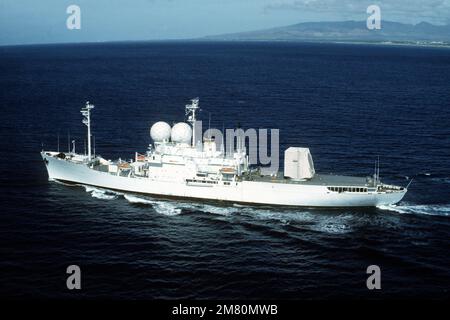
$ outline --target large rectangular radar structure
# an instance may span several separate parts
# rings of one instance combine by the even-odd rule
[[[309,148],[291,147],[285,150],[284,171],[284,176],[292,179],[299,180],[310,179],[314,176],[315,172],[314,166],[311,154]]]

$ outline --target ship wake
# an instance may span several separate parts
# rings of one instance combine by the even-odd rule
[[[210,214],[212,219],[227,219],[235,215],[252,220],[267,221],[273,221],[284,225],[288,225],[292,223],[305,223],[310,224],[312,229],[316,231],[330,233],[346,233],[350,231],[347,219],[341,219],[341,216],[328,217],[327,219],[321,219],[315,214],[307,210],[293,209],[275,210],[269,207],[258,207],[236,204],[228,206],[223,206],[204,203],[195,203],[180,201],[161,200],[134,194],[116,192],[108,189],[82,185],[86,191],[94,198],[105,200],[113,200],[122,198],[134,205],[151,207],[156,213],[168,216],[175,216],[187,212],[201,212]]]
[[[114,200],[119,198],[123,198],[132,204],[147,206],[152,207],[157,213],[171,216],[173,215],[177,215],[181,213],[181,207],[180,209],[174,201],[174,203],[167,201],[161,201],[135,195],[123,193],[101,188],[84,185],[82,185],[88,194],[89,193],[94,198],[105,200]]]
[[[413,204],[408,204],[406,203],[401,205],[383,205],[377,206],[378,209],[392,211],[402,214],[420,214],[424,215],[443,216],[450,216],[450,204],[423,204],[419,205]]]
[[[84,186],[86,192],[90,193],[93,198],[95,198],[105,200],[112,200],[117,199],[120,194],[119,193],[104,189],[92,187],[90,186]]]
[[[143,205],[148,205],[152,207],[157,213],[172,216],[180,214],[182,210],[174,203],[167,201],[159,201],[133,195],[129,194],[123,194],[124,197],[129,203]]]

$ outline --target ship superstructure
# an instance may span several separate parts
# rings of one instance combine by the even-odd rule
[[[199,109],[198,97],[185,107],[188,123],[180,122],[171,127],[168,123],[160,121],[152,125],[150,132],[153,142],[145,153],[135,153],[133,161],[107,160],[91,151],[91,121],[90,114],[94,106],[89,103],[80,111],[84,117],[83,122],[88,127],[88,152],[84,154],[77,154],[74,147],[71,152],[42,151],[41,155],[45,162],[50,180],[93,186],[125,192],[138,193],[165,197],[216,200],[237,203],[315,207],[342,207],[371,206],[395,204],[401,200],[407,191],[406,187],[395,186],[382,183],[379,178],[379,172],[372,177],[357,177],[316,174],[311,154],[308,148],[290,147],[285,152],[284,174],[265,175],[257,168],[251,168],[244,143],[238,139],[237,149],[225,153],[223,140],[219,147],[213,137],[196,137],[196,114]]]

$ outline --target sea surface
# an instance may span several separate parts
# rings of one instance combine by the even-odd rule
[[[0,296],[14,298],[103,298],[126,299],[186,298],[207,299],[319,299],[450,298],[450,50],[435,48],[328,44],[286,43],[130,42],[125,43],[72,44],[0,47],[1,158],[0,163]],[[144,152],[150,142],[149,129],[152,123],[163,120],[171,123],[184,120],[184,105],[198,95],[202,107],[201,118],[211,120],[211,127],[280,128],[281,151],[290,146],[306,146],[311,149],[317,172],[366,176],[373,174],[375,160],[380,157],[382,181],[406,186],[413,179],[407,194],[399,205],[368,209],[318,209],[240,206],[210,202],[170,201],[80,186],[68,186],[49,181],[39,153],[42,148],[55,150],[59,147],[61,151],[67,150],[67,136],[77,141],[77,150],[82,152],[85,130],[79,110],[88,100],[95,104],[93,126],[97,153],[108,159],[131,159],[136,151]],[[82,290],[69,291],[66,287],[66,267],[72,264],[80,266],[82,274]],[[378,265],[381,270],[381,290],[367,290],[368,265]]]

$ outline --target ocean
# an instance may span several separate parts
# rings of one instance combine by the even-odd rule
[[[1,156],[0,167],[1,208],[0,219],[0,296],[12,298],[151,299],[361,299],[450,298],[450,50],[441,48],[339,44],[264,42],[125,42],[111,43],[17,46],[0,47]],[[77,141],[78,152],[82,150],[85,131],[79,110],[88,100],[95,104],[92,127],[97,153],[108,159],[133,159],[135,151],[144,152],[150,143],[149,130],[152,123],[161,120],[171,123],[184,120],[184,105],[198,95],[202,111],[199,116],[206,121],[211,114],[211,127],[280,128],[280,147],[282,151],[289,146],[305,146],[310,148],[317,172],[365,176],[373,174],[375,160],[380,157],[382,181],[403,185],[413,180],[403,201],[395,206],[367,209],[327,209],[260,207],[204,202],[165,200],[50,182],[39,154],[41,148],[57,150],[66,151],[68,135]],[[66,287],[66,267],[73,264],[81,267],[83,289],[70,291]],[[381,271],[381,290],[367,290],[368,265],[378,265]]]

